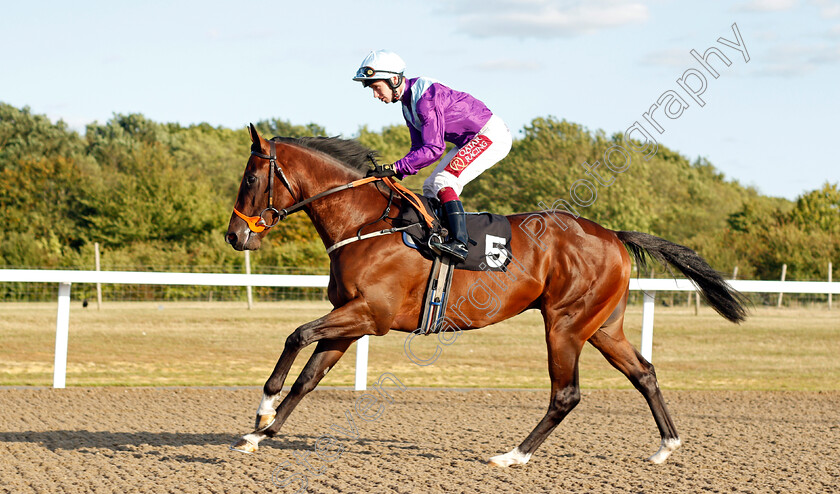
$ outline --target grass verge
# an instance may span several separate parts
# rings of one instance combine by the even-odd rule
[[[262,385],[278,358],[287,335],[299,325],[322,315],[331,308],[324,302],[259,303],[252,311],[237,303],[105,303],[102,309],[71,307],[67,386],[205,386]],[[661,386],[666,389],[741,390],[840,390],[840,361],[835,354],[840,345],[840,314],[822,308],[804,309],[757,308],[743,325],[732,325],[707,308],[695,316],[692,309],[656,307],[653,356]],[[545,388],[549,386],[543,328],[540,313],[533,311],[482,330],[460,333],[454,344],[440,347],[440,356],[431,366],[417,366],[403,353],[406,334],[394,332],[371,340],[369,378],[371,382],[384,372],[392,372],[407,386],[454,387]],[[56,304],[0,304],[0,385],[52,385],[55,333]],[[591,389],[630,389],[628,381],[587,344],[580,361],[581,387]],[[324,385],[351,386],[354,378],[355,345],[323,380]],[[631,342],[638,347],[640,336],[641,308],[630,307],[624,328]],[[439,344],[435,336],[415,338],[412,348],[415,354],[428,359]],[[291,384],[315,345],[301,353],[286,384]]]

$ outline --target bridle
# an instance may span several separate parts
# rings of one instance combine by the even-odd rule
[[[273,227],[290,214],[302,209],[305,205],[330,194],[383,179],[372,176],[355,181],[325,191],[280,210],[276,209],[273,204],[273,196],[274,178],[276,174],[294,199],[295,195],[290,184],[282,169],[277,163],[276,141],[270,140],[270,156],[253,150],[250,155],[269,160],[269,171],[268,206],[256,216],[246,216],[234,207],[233,211],[239,217],[245,221],[252,232],[258,233]],[[273,222],[267,222],[264,215],[268,212],[274,217]]]
[[[270,155],[266,155],[257,151],[252,150],[250,155],[269,160],[269,166],[268,205],[256,216],[246,216],[234,207],[233,212],[246,222],[250,230],[257,233],[275,226],[290,213],[289,209],[277,210],[273,205],[274,176],[279,175],[280,179],[293,197],[295,196],[288,181],[282,169],[277,165],[276,154],[276,143],[270,140]],[[267,212],[271,212],[274,221],[269,224],[264,217]]]

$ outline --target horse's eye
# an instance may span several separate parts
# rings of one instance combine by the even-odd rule
[[[245,177],[245,181],[248,186],[252,186],[256,183],[257,179],[257,177],[253,175],[248,175]]]

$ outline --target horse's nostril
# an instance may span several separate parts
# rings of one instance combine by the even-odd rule
[[[236,234],[231,232],[226,235],[226,241],[231,245],[235,245],[235,244],[237,240],[237,236]]]

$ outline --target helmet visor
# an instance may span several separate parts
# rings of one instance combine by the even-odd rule
[[[355,81],[374,80],[383,80],[395,75],[401,75],[401,73],[392,71],[382,70],[377,70],[369,66],[364,66],[359,68],[354,79]]]

